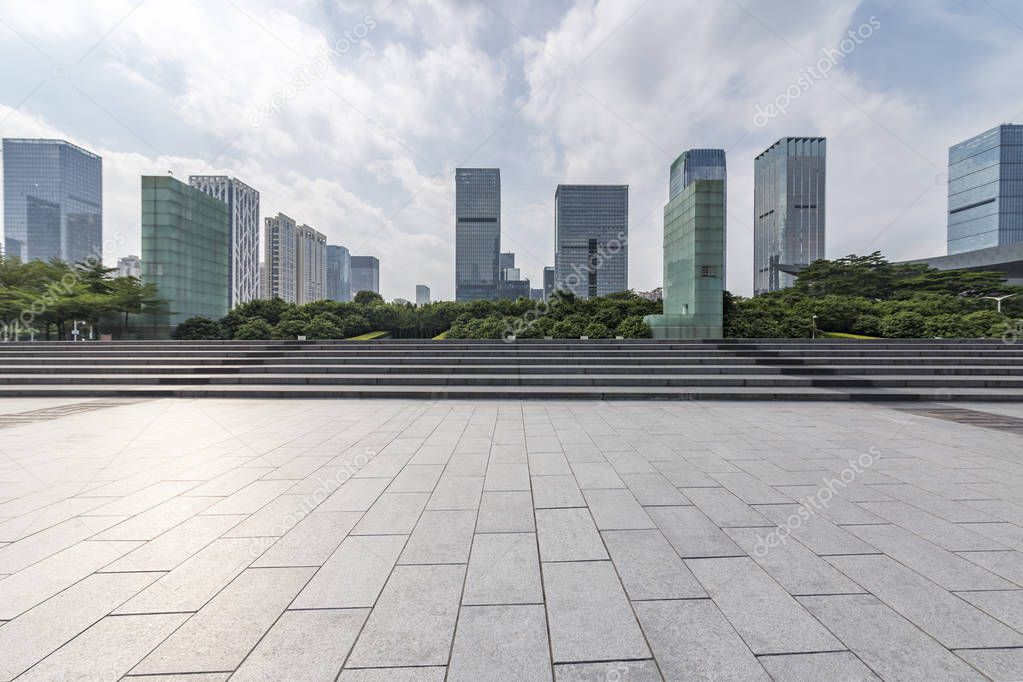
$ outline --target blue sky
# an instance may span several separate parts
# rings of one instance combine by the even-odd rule
[[[121,244],[106,260],[139,251],[139,175],[228,172],[260,190],[263,216],[282,211],[326,233],[330,241],[381,259],[381,287],[385,297],[413,298],[415,284],[427,283],[439,299],[453,296],[453,169],[458,165],[502,168],[504,250],[516,251],[522,272],[538,285],[543,265],[553,263],[553,193],[559,181],[630,184],[630,285],[644,291],[660,285],[662,216],[671,159],[689,147],[723,147],[729,155],[728,288],[749,295],[752,277],[752,169],[754,156],[783,135],[828,136],[828,257],[879,250],[894,259],[944,254],[947,147],[1002,122],[1023,122],[1023,4],[1006,0],[823,0],[806,2],[757,0],[570,0],[525,2],[464,0],[304,1],[225,0],[53,1],[0,3],[0,135],[64,137],[104,156],[105,233]],[[756,120],[755,112],[797,90],[781,114]],[[827,53],[834,56],[827,79],[805,76]],[[866,36],[843,44],[850,30]]]

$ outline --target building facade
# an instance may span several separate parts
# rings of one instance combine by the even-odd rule
[[[416,305],[425,305],[431,303],[431,292],[429,287],[425,285],[416,285]]]
[[[982,249],[1023,242],[1023,125],[1005,124],[994,128],[950,148],[948,170],[948,200],[947,253],[951,255]]]
[[[63,140],[43,139],[6,139],[2,141],[3,171],[5,255],[27,261],[57,258],[70,263],[88,260],[102,263],[103,251],[102,218],[102,157]]]
[[[169,312],[159,316],[154,324],[167,330],[189,318],[197,316],[218,319],[228,313],[228,264],[229,214],[225,203],[169,176],[141,176],[142,214],[141,218],[143,282],[154,284],[160,297],[168,301]]]
[[[692,149],[684,152],[674,161],[670,168],[669,183],[669,201],[677,196],[688,186],[696,180],[717,180],[726,181],[727,176],[725,151],[721,149]]]
[[[670,199],[664,210],[663,314],[646,316],[645,320],[651,328],[654,338],[680,339],[719,338],[723,337],[723,296],[725,280],[725,180],[692,180]]]
[[[118,258],[117,269],[117,277],[130,277],[141,278],[141,261],[140,257],[133,255]]]
[[[780,269],[780,265],[798,268],[825,257],[826,190],[826,140],[822,137],[787,137],[781,139],[755,158],[754,173],[754,295],[788,288],[796,278]]]
[[[331,300],[341,302],[347,302],[352,300],[351,281],[351,257],[349,251],[346,247],[334,245],[327,245],[327,284],[326,297]]]
[[[555,197],[555,289],[571,292],[581,299],[602,296],[628,290],[628,185],[558,185]]]
[[[455,172],[456,205],[455,246],[455,288],[457,301],[492,300],[497,299],[500,280],[501,188],[499,168],[457,168]]]
[[[189,177],[189,184],[205,193],[226,203],[229,214],[229,303],[231,307],[260,297],[259,268],[259,253],[260,237],[259,233],[260,201],[259,192],[237,179],[229,176],[203,175]]]
[[[326,298],[327,282],[327,251],[326,236],[308,225],[303,225],[298,226],[296,233],[297,240],[296,251],[296,302],[301,305]]]
[[[370,291],[379,294],[379,261],[376,257],[370,256],[351,256],[352,280],[352,293],[353,297],[360,291]]]
[[[556,275],[556,269],[552,266],[545,266],[543,272],[543,300],[550,300],[555,289]]]
[[[298,227],[294,219],[282,213],[265,219],[264,261],[266,273],[265,277],[266,291],[265,295],[267,299],[280,298],[289,303],[297,303],[297,235]]]

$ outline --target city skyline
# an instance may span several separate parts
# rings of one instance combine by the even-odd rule
[[[458,7],[442,2],[413,7],[368,2],[374,27],[336,56],[297,93],[282,94],[291,77],[366,17],[341,7],[282,8],[271,3],[193,8],[189,21],[177,21],[160,5],[113,2],[94,8],[66,7],[58,30],[37,8],[0,11],[16,32],[0,48],[8,62],[27,66],[4,74],[0,135],[64,138],[103,157],[105,231],[125,243],[104,256],[108,263],[138,250],[138,177],[143,174],[228,174],[260,190],[263,215],[291,211],[355,253],[395,254],[384,259],[384,297],[408,296],[418,281],[430,281],[436,299],[453,299],[451,221],[454,189],[444,180],[457,165],[501,167],[504,177],[502,247],[517,252],[522,274],[537,283],[553,252],[553,189],[558,183],[625,182],[632,188],[630,286],[641,291],[660,285],[660,209],[666,200],[662,169],[681,149],[718,146],[731,157],[728,196],[729,291],[752,294],[752,158],[784,135],[825,135],[835,153],[829,164],[829,198],[829,258],[881,249],[892,261],[944,253],[948,147],[1001,123],[1019,122],[1020,83],[1008,76],[1019,61],[1018,30],[991,6],[902,2],[890,11],[890,2],[748,3],[706,9],[685,3],[499,3]],[[676,26],[701,25],[706,29],[686,37],[698,60],[652,78],[648,68],[677,38]],[[188,42],[219,47],[230,83],[208,69],[213,52],[180,50]],[[837,50],[841,52],[822,79],[805,68]],[[459,18],[458,32],[438,42],[436,30]],[[998,5],[1008,18],[1023,24],[1021,8]],[[869,37],[843,46],[849,32],[864,27]],[[887,167],[883,179],[873,168],[880,161]],[[207,42],[192,35],[202,25]]]

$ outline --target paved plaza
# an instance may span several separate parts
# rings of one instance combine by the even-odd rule
[[[0,399],[0,680],[335,680],[346,682],[471,680],[1023,680],[1023,404],[886,405],[877,404],[364,400],[134,400]]]

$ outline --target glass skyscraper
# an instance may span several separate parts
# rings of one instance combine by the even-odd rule
[[[726,164],[725,151],[721,149],[692,149],[684,152],[673,162],[670,168],[669,185],[669,201],[677,196],[688,186],[696,180],[726,180]]]
[[[949,148],[948,183],[948,255],[967,252],[983,248],[1023,242],[1023,125],[1003,124]]]
[[[189,176],[189,184],[205,193],[227,203],[230,223],[229,246],[229,303],[231,307],[260,297],[259,266],[259,223],[260,201],[259,192],[237,179],[226,176],[194,176]]]
[[[102,261],[102,157],[62,140],[42,139],[5,139],[1,141],[3,148],[4,222],[5,252],[8,257],[17,257],[24,261],[56,258],[72,263],[87,260]]]
[[[628,290],[628,185],[558,185],[555,197],[555,289],[574,293],[578,298],[590,298]]]
[[[198,316],[217,319],[228,313],[228,252],[229,220],[227,204],[169,176],[141,176],[142,198],[142,278],[144,282],[155,284],[160,297],[168,301],[169,313],[156,322],[162,326],[174,326],[191,317]]]
[[[334,245],[327,245],[327,288],[326,297],[331,300],[341,302],[347,302],[352,300],[351,279],[351,257],[349,251],[346,247]]]
[[[456,244],[455,287],[457,301],[494,300],[498,297],[500,280],[501,191],[500,170],[495,168],[457,168],[455,172],[456,208],[455,240]]]
[[[351,288],[353,296],[360,291],[371,291],[379,294],[379,261],[376,257],[370,256],[351,256],[351,275],[352,281]]]
[[[826,140],[822,137],[787,137],[781,139],[755,158],[754,177],[754,296],[792,286],[795,277],[780,270],[779,265],[802,266],[825,257],[825,198]]]

